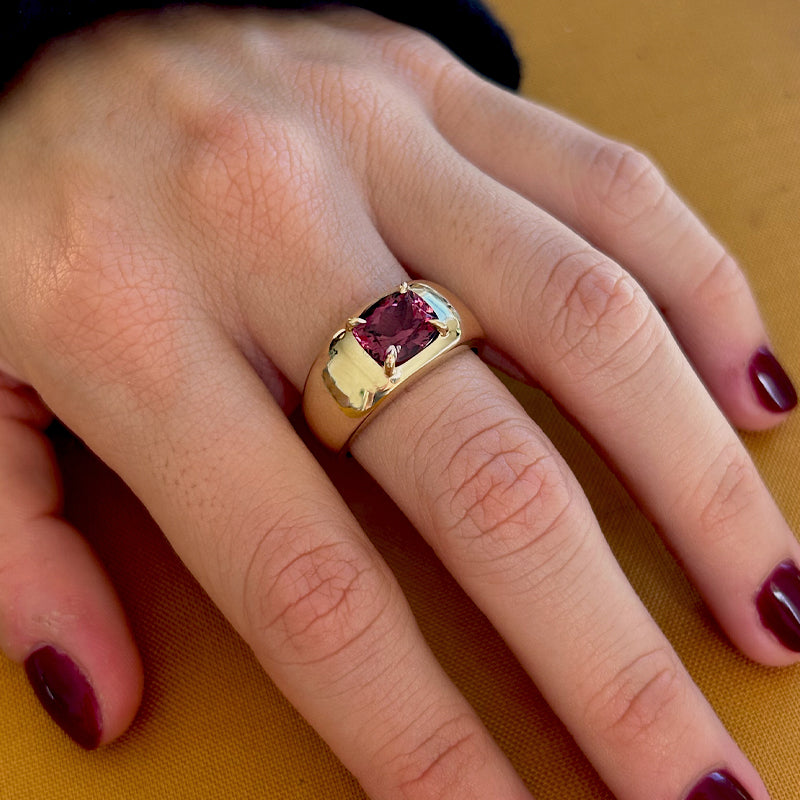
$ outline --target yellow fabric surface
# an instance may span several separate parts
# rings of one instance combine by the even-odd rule
[[[740,258],[762,306],[779,357],[796,380],[800,378],[800,292],[798,211],[800,204],[800,20],[794,0],[676,0],[646,4],[629,0],[494,0],[500,16],[513,31],[526,68],[525,93],[615,137],[630,141],[653,156],[682,194]],[[89,534],[120,590],[144,658],[148,678],[143,707],[132,730],[119,742],[91,755],[78,750],[50,722],[34,698],[19,667],[0,657],[0,800],[151,800],[262,799],[355,800],[364,794],[316,735],[282,698],[246,648],[190,578],[145,513],[110,474],[69,437],[61,437],[59,449],[66,474],[70,517]],[[748,662],[729,645],[648,524],[608,470],[539,392],[513,385],[528,410],[561,449],[584,486],[611,543],[630,579],[729,729],[763,775],[774,800],[800,799],[800,669],[770,670]],[[433,650],[540,800],[600,800],[611,796],[496,635],[385,496],[373,486],[352,460],[325,462],[403,584]],[[744,438],[794,530],[800,530],[800,412],[778,431]]]

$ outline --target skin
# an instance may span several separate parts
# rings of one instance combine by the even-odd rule
[[[114,591],[80,535],[61,520],[59,480],[44,430],[52,410],[132,486],[182,558],[291,701],[310,720],[374,800],[530,798],[528,791],[426,647],[394,578],[286,419],[320,347],[347,317],[413,274],[450,286],[475,311],[489,337],[486,359],[514,365],[545,388],[596,440],[658,525],[731,639],[749,657],[772,666],[797,662],[759,623],[753,597],[775,566],[800,550],[730,424],[760,430],[782,421],[756,403],[745,365],[768,338],[742,273],[642,155],[478,79],[426,36],[355,10],[300,15],[196,10],[106,23],[48,49],[0,106],[0,370],[0,515],[0,645],[19,662],[44,641],[71,655],[96,689],[107,743],[127,729],[141,700],[142,668]],[[402,392],[354,441],[353,454],[384,486],[506,640],[619,800],[681,800],[699,777],[720,766],[735,774],[756,800],[768,800],[765,787],[691,680],[617,566],[581,489],[554,448],[482,361],[466,350]],[[652,303],[668,309],[669,328]]]

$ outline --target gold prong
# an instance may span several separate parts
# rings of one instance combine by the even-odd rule
[[[405,281],[400,284],[399,291],[402,295],[403,294],[407,293],[409,289],[409,284]]]
[[[390,345],[387,349],[386,359],[384,365],[384,370],[387,377],[392,377],[396,368],[396,362],[399,349],[394,345]]]
[[[428,320],[429,324],[433,326],[438,332],[440,336],[447,336],[449,333],[449,329],[446,323],[440,320],[436,319],[437,320]]]
[[[345,329],[350,332],[358,325],[363,324],[367,321],[359,317],[350,317],[346,322]]]

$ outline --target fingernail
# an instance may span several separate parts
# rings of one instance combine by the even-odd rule
[[[761,405],[766,409],[774,413],[786,412],[794,408],[797,404],[797,393],[790,379],[776,358],[767,347],[762,347],[755,352],[749,364],[749,375],[757,397]]]
[[[688,795],[687,800],[752,800],[750,795],[732,775],[725,771],[719,770],[711,773],[703,778]]]
[[[26,673],[36,696],[52,719],[81,747],[90,750],[98,746],[101,734],[101,720],[97,700],[89,683],[71,659],[50,646],[45,646],[33,652],[25,662]]]
[[[788,560],[781,563],[772,573],[762,587],[757,597],[757,608],[763,625],[774,634],[785,647],[795,652],[800,652],[800,572],[793,561]]]

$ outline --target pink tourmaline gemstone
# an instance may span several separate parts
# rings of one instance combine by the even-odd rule
[[[430,320],[437,318],[432,308],[418,295],[409,290],[404,293],[396,292],[385,297],[362,313],[360,317],[366,321],[354,327],[352,332],[358,342],[380,366],[385,364],[388,347],[394,345],[398,350],[396,364],[400,366],[422,350],[438,336],[438,331],[430,324]]]

